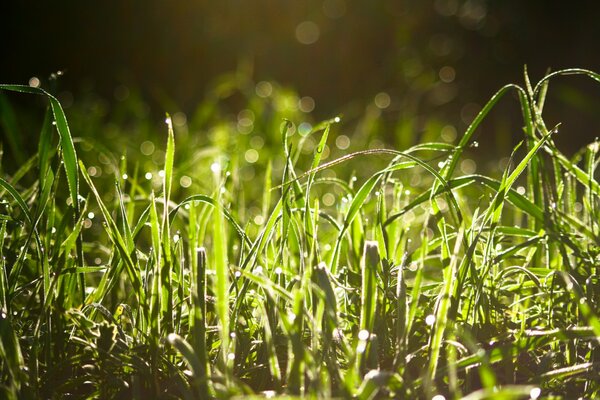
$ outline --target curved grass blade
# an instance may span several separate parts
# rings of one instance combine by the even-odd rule
[[[79,187],[78,164],[77,157],[68,123],[60,102],[52,95],[43,89],[22,85],[12,85],[0,84],[0,90],[4,90],[25,93],[43,95],[49,99],[57,130],[59,134],[63,157],[65,171],[71,199],[74,208],[76,212],[76,218],[78,217],[79,209],[78,195],[79,193]]]

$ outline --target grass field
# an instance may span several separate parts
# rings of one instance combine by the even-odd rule
[[[600,396],[600,322],[597,311],[600,303],[600,186],[597,180],[599,141],[593,142],[572,157],[564,156],[553,142],[561,127],[547,126],[541,113],[554,76],[583,74],[593,86],[600,78],[597,73],[577,69],[554,72],[536,84],[508,85],[498,90],[456,141],[438,139],[398,149],[377,146],[377,107],[362,117],[357,135],[344,134],[339,117],[316,123],[291,91],[270,83],[222,82],[190,118],[179,113],[166,117],[163,133],[156,135],[140,102],[105,119],[97,103],[73,105],[68,120],[58,99],[39,88],[1,84],[0,104],[4,153],[0,183],[0,369],[2,398],[224,398],[239,397],[375,398],[478,399],[595,398]],[[476,173],[474,134],[498,101],[519,101],[524,139],[498,173]],[[40,123],[37,147],[25,142],[18,128],[21,115],[10,104],[15,97],[41,95],[49,105]],[[224,104],[233,98],[242,105],[232,114]]]

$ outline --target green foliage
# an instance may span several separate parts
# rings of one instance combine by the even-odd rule
[[[253,395],[358,398],[482,398],[593,397],[600,395],[598,372],[600,231],[599,218],[600,187],[596,179],[600,145],[596,141],[569,159],[552,142],[559,129],[548,129],[542,116],[545,95],[554,76],[581,74],[600,81],[599,74],[576,69],[554,72],[532,87],[526,74],[524,88],[509,84],[492,97],[457,143],[425,143],[401,150],[353,148],[345,155],[333,146],[340,118],[315,124],[294,106],[295,95],[277,87],[261,98],[241,84],[237,89],[247,105],[232,120],[227,103],[232,89],[212,93],[191,118],[167,116],[166,136],[158,146],[142,120],[127,141],[94,142],[93,136],[102,129],[131,129],[107,124],[90,115],[86,126],[74,109],[74,138],[58,100],[43,90],[3,84],[0,89],[45,95],[51,104],[42,125],[37,154],[26,161],[7,96],[0,101],[7,145],[22,162],[19,168],[5,168],[0,183],[0,353],[1,395],[7,398],[228,398]],[[521,107],[525,137],[500,176],[457,172],[474,134],[499,100],[514,90]]]

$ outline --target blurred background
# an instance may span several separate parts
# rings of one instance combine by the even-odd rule
[[[113,115],[120,105],[134,98],[143,103],[141,114],[154,123],[162,122],[165,111],[190,117],[210,93],[219,92],[234,115],[245,109],[244,101],[227,92],[234,86],[251,86],[264,95],[274,84],[292,90],[315,120],[343,114],[350,138],[369,114],[377,124],[379,141],[401,149],[445,130],[448,139],[461,133],[484,103],[505,83],[522,83],[525,64],[534,82],[548,71],[575,66],[600,71],[600,54],[598,50],[600,3],[535,0],[315,0],[293,1],[254,0],[186,1],[146,0],[107,0],[99,2],[68,0],[51,2],[21,1],[2,2],[0,32],[3,60],[0,64],[0,82],[40,85],[58,95],[69,114],[69,108],[93,98],[102,115]],[[598,136],[599,88],[580,77],[553,80],[546,112],[549,124],[562,123],[563,134],[556,139],[569,152]],[[484,126],[478,138],[483,150],[508,152],[521,136],[518,101],[505,99]]]

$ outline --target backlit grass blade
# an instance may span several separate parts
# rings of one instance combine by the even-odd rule
[[[377,174],[368,179],[361,187],[356,194],[351,203],[347,214],[344,220],[344,224],[338,236],[332,256],[331,262],[330,263],[333,274],[337,271],[337,267],[339,263],[339,253],[341,249],[342,240],[344,235],[359,212],[364,203],[367,199],[367,197],[381,178],[381,174]]]
[[[6,273],[7,269],[4,253],[4,249],[6,236],[6,229],[7,221],[0,221],[0,287],[0,312],[5,314],[9,313],[9,304],[7,300],[9,291],[8,284],[8,277]]]
[[[225,227],[223,210],[220,199],[222,198],[221,191],[222,183],[219,170],[215,175],[217,191],[216,207],[213,216],[212,228],[213,232],[212,243],[213,247],[216,277],[214,290],[216,299],[216,309],[219,322],[219,335],[221,342],[220,356],[223,363],[226,367],[225,376],[226,382],[228,382],[231,369],[231,360],[229,357],[229,344],[230,340],[229,333],[229,271],[227,253],[227,239]]]
[[[49,99],[54,118],[56,124],[56,128],[59,133],[65,172],[66,173],[69,190],[73,206],[77,214],[79,211],[78,196],[79,192],[78,161],[68,123],[60,102],[53,96],[41,88],[37,88],[21,85],[12,85],[0,84],[0,90],[4,90],[18,92],[43,95]]]
[[[159,275],[161,291],[161,314],[164,325],[164,329],[168,332],[173,332],[173,317],[172,313],[173,305],[172,281],[171,277],[172,269],[171,240],[169,218],[169,203],[171,194],[173,175],[173,168],[175,152],[175,144],[173,127],[171,117],[167,114],[166,121],[168,132],[167,144],[165,158],[163,185],[163,196],[164,200],[163,209],[163,217],[161,223],[160,232],[162,239],[161,247],[162,247],[164,259],[157,265],[160,265]]]
[[[206,374],[203,365],[201,364],[192,347],[185,339],[174,333],[170,333],[167,337],[168,343],[175,347],[182,356],[186,363],[190,367],[192,382],[192,386],[198,395],[200,395],[200,388],[204,380],[206,380]]]
[[[467,146],[471,140],[474,133],[489,113],[495,106],[509,91],[514,90],[518,92],[524,92],[522,88],[514,84],[510,84],[503,87],[493,95],[491,99],[487,102],[470,124],[465,132],[462,136],[450,161],[444,168],[441,175],[446,179],[450,179],[461,157],[463,151]]]
[[[46,111],[38,145],[38,165],[40,177],[40,184],[43,188],[47,169],[49,168],[51,156],[53,152],[52,145],[52,113],[50,107]]]
[[[22,380],[21,374],[25,363],[19,341],[14,329],[12,321],[5,315],[0,315],[0,356],[11,377],[14,386],[18,389]]]
[[[380,268],[380,257],[377,241],[367,241],[364,247],[364,251],[361,263],[361,295],[360,320],[359,343],[357,350],[359,354],[357,360],[359,364],[357,370],[361,371],[364,366],[365,360],[369,358],[369,352],[373,350],[369,345],[370,337],[374,331],[375,320],[377,313],[378,293],[377,272]]]
[[[209,373],[207,348],[206,327],[207,322],[206,313],[206,267],[207,265],[206,252],[204,248],[200,248],[196,251],[197,255],[197,266],[192,270],[191,305],[192,305],[190,325],[190,334],[192,347],[199,363],[197,370],[198,376],[201,380],[198,387],[200,397],[209,397],[209,392],[208,377]]]
[[[127,246],[111,214],[105,205],[97,189],[91,180],[84,165],[80,161],[80,168],[83,176],[95,197],[106,223],[106,229],[112,242],[118,250],[124,262],[127,273],[142,308],[147,307],[146,298],[138,271],[130,255],[127,251]]]
[[[455,246],[447,265],[444,266],[443,287],[438,297],[435,313],[435,318],[429,346],[428,378],[430,383],[434,382],[441,352],[445,333],[448,322],[448,316],[451,305],[452,299],[451,295],[456,284],[456,277],[458,269],[459,257],[459,253],[461,246],[464,233],[464,228],[460,227],[458,234],[455,241]]]
[[[174,207],[170,212],[170,216],[171,220],[173,220],[178,211],[184,206],[192,202],[200,202],[208,204],[215,208],[215,211],[222,213],[224,217],[232,226],[241,238],[245,243],[250,244],[250,241],[247,236],[243,229],[232,215],[231,212],[221,205],[220,205],[218,201],[210,197],[210,196],[198,194],[199,195],[193,195],[188,197]]]

